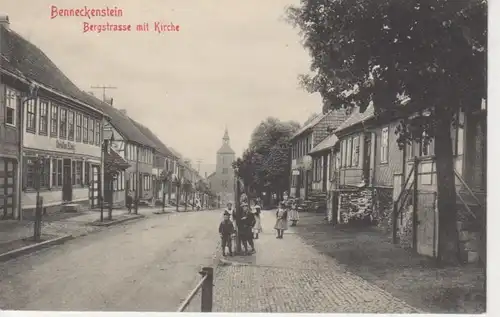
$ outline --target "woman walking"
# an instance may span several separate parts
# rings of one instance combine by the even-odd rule
[[[253,228],[254,239],[258,239],[259,237],[259,233],[262,232],[261,217],[261,206],[257,203],[254,207],[253,212],[255,220],[255,224]]]
[[[291,225],[292,227],[297,225],[297,223],[299,220],[299,214],[297,208],[298,207],[297,204],[296,200],[292,200],[291,203],[290,208],[289,219],[292,223]]]
[[[284,231],[288,229],[287,218],[287,213],[286,208],[285,210],[282,202],[280,202],[279,205],[278,209],[276,213],[276,223],[274,228],[277,230],[277,239],[283,239],[283,237]]]

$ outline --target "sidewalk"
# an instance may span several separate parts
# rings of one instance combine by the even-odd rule
[[[67,236],[70,235],[74,237],[83,236],[93,232],[103,230],[105,227],[91,225],[91,223],[100,220],[100,210],[86,210],[78,213],[55,213],[43,216],[42,221],[42,235],[50,238]],[[0,246],[6,249],[5,252],[9,251],[9,244],[16,241],[33,236],[34,228],[34,220],[19,221],[15,220],[4,220],[0,222]],[[113,220],[117,220],[131,217],[135,214],[129,215],[127,209],[114,209],[112,213]],[[157,208],[147,208],[139,208],[139,215],[152,216],[154,212],[161,211],[161,207]],[[175,212],[175,208],[167,207],[165,211]],[[107,210],[104,210],[104,218],[106,221],[108,214]],[[0,254],[3,253],[0,249]]]
[[[224,260],[233,261],[231,265],[222,265],[217,269],[214,291],[214,312],[290,312],[319,313],[415,313],[419,311],[380,288],[349,272],[335,260],[322,254],[310,246],[306,245],[295,232],[294,228],[285,232],[284,239],[276,239],[273,228],[275,219],[273,211],[263,211],[262,223],[264,231],[256,242],[257,254],[245,257],[228,257]]]
[[[472,266],[436,268],[433,260],[413,253],[393,244],[390,237],[373,228],[334,228],[325,222],[322,215],[301,213],[299,225],[294,230],[301,239],[319,252],[332,257],[336,263],[343,265],[346,269],[390,293],[394,296],[404,300],[409,304],[422,310],[434,313],[465,313],[472,314],[485,312],[486,303],[483,288],[484,278],[482,269]]]

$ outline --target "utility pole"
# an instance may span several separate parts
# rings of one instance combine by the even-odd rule
[[[197,167],[198,175],[200,172],[200,164],[204,161],[200,159],[196,159],[198,160],[196,161],[198,165]]]
[[[102,91],[102,99],[104,102],[108,102],[106,100],[106,89],[117,89],[117,87],[111,86],[101,85],[103,86],[91,86],[92,89],[101,89]]]

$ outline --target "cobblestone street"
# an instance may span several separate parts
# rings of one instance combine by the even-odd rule
[[[273,231],[274,221],[274,212],[268,211],[263,213],[262,222],[264,231],[256,242],[257,253],[252,256],[225,258],[233,263],[218,268],[215,283],[215,310],[221,312],[287,312],[322,313],[415,313],[420,311],[395,297],[380,288],[347,271],[333,259],[322,254],[304,243],[292,228],[285,232],[284,239],[276,239]]]

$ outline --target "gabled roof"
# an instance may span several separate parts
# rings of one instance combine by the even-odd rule
[[[235,154],[235,153],[232,149],[229,144],[225,143],[223,143],[223,144],[217,152],[217,154]]]
[[[374,108],[372,103],[370,103],[370,105],[366,108],[364,112],[362,113],[359,112],[359,107],[354,107],[353,111],[349,117],[341,124],[339,126],[335,131],[336,132],[340,132],[343,130],[353,126],[370,119],[374,117]]]
[[[334,134],[332,134],[329,136],[313,148],[308,154],[313,154],[318,153],[331,148],[338,142],[338,137]]]
[[[179,161],[179,162],[182,161],[182,155],[178,151],[171,147],[167,147],[174,155]]]
[[[43,51],[14,31],[5,27],[0,25],[0,68],[1,68],[15,75],[25,77],[52,90],[69,98],[72,98],[86,104],[89,109],[100,110],[93,102],[89,102],[84,94],[46,55]]]
[[[168,157],[173,157],[174,155],[173,154],[167,147],[150,129],[136,121],[130,118],[130,119],[136,126],[141,132],[144,135],[152,141],[155,145],[155,150],[160,153]]]
[[[125,170],[129,167],[130,167],[130,164],[117,153],[114,149],[110,147],[109,152],[109,153],[105,152],[104,160],[106,165],[110,166],[114,166],[118,168],[118,169]]]
[[[96,97],[88,93],[84,92],[84,93],[89,100],[93,101],[99,109],[111,118],[110,122],[121,135],[126,139],[144,146],[155,148],[156,144],[144,135],[127,115],[123,113],[117,109],[106,103],[102,101]]]
[[[112,125],[128,140],[147,146],[154,148],[155,144],[143,135],[127,117],[119,111],[108,104],[93,96],[79,89],[46,55],[43,51],[14,31],[10,29],[0,26],[0,67],[14,74],[20,74],[59,93],[77,100],[96,110],[101,112],[110,117]]]
[[[324,114],[319,114],[307,124],[305,125],[296,132],[291,138],[291,140],[292,140],[304,133],[304,132],[317,125],[326,115],[330,113],[329,111],[328,113]]]

